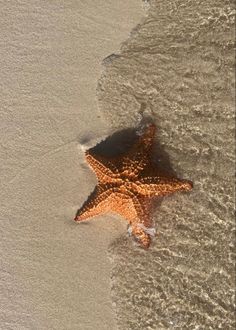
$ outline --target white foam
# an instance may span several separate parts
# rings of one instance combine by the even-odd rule
[[[153,227],[148,227],[144,226],[141,222],[141,224],[138,224],[137,226],[143,229],[145,232],[146,233],[151,236],[154,237],[156,234],[156,229]]]

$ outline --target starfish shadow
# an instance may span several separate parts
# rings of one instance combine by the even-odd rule
[[[96,154],[110,158],[114,157],[119,156],[129,150],[132,146],[135,141],[135,137],[137,138],[136,134],[135,133],[135,129],[130,128],[128,129],[120,130],[109,136],[104,140],[99,143],[95,146],[90,149],[92,151]]]
[[[116,132],[90,149],[92,151],[96,154],[110,158],[115,157],[127,152],[130,149],[137,139],[138,134],[137,133],[137,128],[130,128],[122,130]],[[158,140],[158,136],[154,143],[153,150],[153,154],[152,161],[153,159],[153,164],[156,168],[162,172],[164,172],[170,176],[177,176],[176,172],[173,170],[168,153],[165,150]]]

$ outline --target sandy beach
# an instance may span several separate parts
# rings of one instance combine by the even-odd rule
[[[121,220],[108,225],[109,218],[104,217],[99,221],[92,221],[87,225],[78,226],[73,220],[75,213],[93,189],[96,179],[85,163],[82,145],[92,144],[110,132],[109,123],[102,117],[97,105],[96,93],[97,83],[103,69],[102,62],[106,57],[119,50],[121,42],[127,39],[131,30],[138,24],[144,13],[141,2],[135,0],[127,1],[73,1],[1,1],[0,6],[0,55],[1,141],[0,145],[1,169],[1,190],[0,194],[1,236],[0,248],[1,254],[1,297],[0,328],[5,330],[10,329],[41,329],[68,329],[116,329],[115,312],[112,306],[111,293],[111,263],[107,253],[109,244],[126,229]]]
[[[0,206],[1,228],[0,251],[1,255],[0,284],[1,305],[0,314],[0,329],[9,330],[23,329],[94,330],[234,329],[234,197],[235,140],[234,109],[234,7],[228,0],[185,1],[176,0],[164,1],[118,0],[0,1],[0,99],[0,163],[1,175]],[[83,224],[76,224],[73,220],[75,213],[96,185],[96,177],[85,162],[84,150],[117,131],[137,127],[145,117],[151,118],[157,127],[156,150],[160,147],[168,154],[172,166],[180,178],[191,179],[194,183],[193,192],[186,194],[176,194],[163,200],[153,214],[157,235],[148,252],[138,248],[127,234],[127,223],[118,216],[104,215]]]

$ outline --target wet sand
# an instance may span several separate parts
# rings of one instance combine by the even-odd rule
[[[234,170],[235,166],[234,111],[234,11],[230,1],[175,1],[164,1],[154,0],[149,2],[148,16],[135,30],[131,38],[124,43],[119,54],[108,64],[99,84],[98,96],[100,108],[114,130],[127,127],[135,127],[143,117],[152,117],[158,128],[157,141],[169,156],[171,164],[179,177],[191,179],[194,183],[193,192],[186,194],[176,194],[163,200],[153,216],[158,234],[157,238],[148,252],[135,248],[129,238],[123,235],[110,246],[110,256],[113,261],[112,282],[112,298],[116,305],[119,328],[123,330],[164,329],[235,329],[234,310],[234,296],[235,292],[234,271]]]

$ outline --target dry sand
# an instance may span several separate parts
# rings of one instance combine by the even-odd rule
[[[0,155],[1,187],[0,196],[1,234],[0,251],[1,255],[0,286],[1,299],[0,318],[0,328],[4,330],[11,329],[46,329],[80,330],[93,329],[117,329],[110,294],[110,281],[111,263],[107,255],[108,245],[124,230],[122,221],[107,225],[109,218],[102,218],[99,222],[93,221],[87,225],[78,226],[72,220],[77,209],[92,190],[96,180],[84,162],[84,155],[79,146],[86,141],[90,142],[109,132],[109,123],[102,119],[98,110],[96,98],[96,89],[98,80],[101,74],[103,59],[119,49],[121,42],[128,38],[130,30],[137,25],[144,13],[140,1],[104,0],[26,1],[13,1],[0,1],[0,97],[1,101],[0,120]]]

